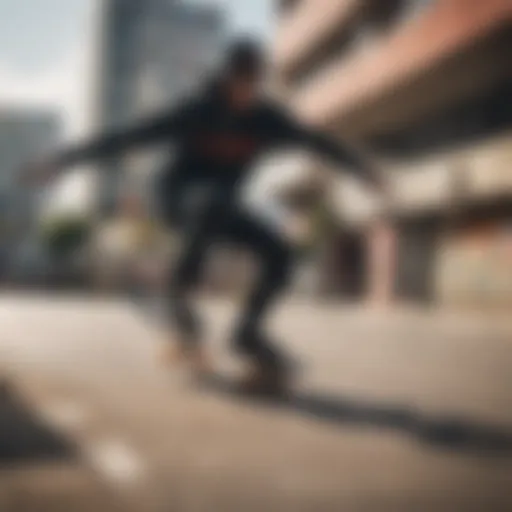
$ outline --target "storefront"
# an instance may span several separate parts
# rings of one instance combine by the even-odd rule
[[[435,291],[440,303],[446,304],[495,308],[512,307],[512,203],[500,205],[494,204],[490,206],[477,208],[473,211],[467,213],[460,221],[459,225],[446,232],[440,241],[435,280]]]
[[[512,158],[511,135],[506,135],[431,158],[423,164],[417,163],[414,174],[401,176],[394,227],[395,235],[392,294],[396,300],[417,301],[425,303],[498,307],[512,304],[512,173],[510,173]]]

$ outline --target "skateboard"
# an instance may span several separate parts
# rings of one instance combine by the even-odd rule
[[[291,388],[288,384],[275,386],[273,385],[269,386],[261,385],[249,386],[245,380],[232,375],[225,374],[218,371],[214,371],[207,375],[197,376],[192,379],[197,390],[202,391],[218,393],[231,397],[240,399],[270,402],[283,402],[287,401],[291,393]]]
[[[166,367],[173,370],[185,371],[195,389],[220,392],[233,396],[281,399],[287,395],[289,391],[290,384],[288,375],[271,372],[266,374],[256,366],[250,365],[248,369],[235,375],[233,372],[223,371],[215,367],[210,358],[198,357],[193,353],[178,354],[171,352],[171,357],[167,356],[164,361]]]

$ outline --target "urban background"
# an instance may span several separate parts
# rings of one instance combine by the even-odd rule
[[[510,2],[494,0],[277,2],[275,16],[264,34],[275,65],[270,84],[301,117],[361,146],[385,171],[392,184],[392,214],[386,229],[376,229],[372,202],[355,186],[304,155],[273,155],[255,171],[256,177],[246,196],[269,220],[310,248],[296,276],[298,292],[385,303],[412,302],[447,306],[508,307],[512,299],[510,125]],[[129,268],[155,268],[170,258],[167,251],[177,244],[155,224],[154,177],[170,157],[167,150],[134,154],[121,161],[103,163],[99,169],[81,171],[87,178],[70,193],[62,187],[36,193],[16,190],[16,173],[26,159],[64,139],[63,112],[6,103],[2,109],[2,274],[10,282],[56,282],[65,271],[82,285],[104,283],[110,271],[134,276]],[[90,58],[85,91],[87,123],[82,123],[82,135],[130,125],[162,106],[177,102],[213,72],[230,30],[226,12],[212,4],[152,0],[91,2],[88,25]],[[226,288],[241,285],[249,264],[240,255],[212,255],[212,279]],[[60,231],[83,229],[83,234],[59,245],[65,261],[54,252]],[[54,208],[58,188],[65,197],[81,195],[81,200],[67,199],[67,207]]]
[[[191,511],[504,512],[512,510],[512,345],[512,2],[505,0],[0,0],[0,512]],[[174,156],[168,147],[134,152],[125,157],[74,168],[47,186],[29,186],[20,179],[26,163],[46,152],[108,130],[130,126],[163,107],[177,105],[215,72],[228,40],[241,32],[260,38],[271,56],[268,88],[302,120],[352,144],[378,165],[390,183],[386,212],[359,184],[308,154],[294,151],[266,156],[256,167],[244,195],[246,205],[292,241],[299,257],[292,288],[270,321],[285,347],[305,363],[287,401],[278,403],[246,402],[222,384],[211,393],[198,393],[158,359],[163,338],[160,317],[141,314],[161,308],[167,273],[181,239],[162,224],[154,194],[160,169]],[[227,375],[236,364],[226,350],[229,327],[256,272],[248,256],[228,247],[212,251],[198,301],[204,315],[212,356]]]
[[[357,296],[368,295],[384,301],[408,300],[446,305],[510,306],[512,287],[511,222],[511,75],[508,63],[512,41],[510,5],[507,1],[471,2],[460,0],[434,1],[398,1],[281,2],[274,58],[281,82],[296,109],[306,118],[363,146],[374,156],[392,180],[392,218],[388,238],[371,229],[371,209],[337,180],[330,189],[338,225],[331,241],[331,256],[323,271],[334,288]]]

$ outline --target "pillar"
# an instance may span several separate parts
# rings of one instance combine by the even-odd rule
[[[379,221],[370,226],[368,233],[368,297],[370,304],[378,306],[388,306],[393,302],[394,296],[394,288],[396,269],[396,230],[390,221]]]

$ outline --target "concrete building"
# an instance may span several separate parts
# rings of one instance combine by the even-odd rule
[[[279,28],[274,55],[280,79],[290,101],[303,118],[368,150],[389,176],[392,184],[392,218],[386,231],[372,229],[372,209],[365,206],[363,197],[347,192],[348,183],[336,179],[329,189],[343,228],[332,265],[325,270],[331,275],[351,276],[359,295],[386,302],[394,300],[499,306],[512,305],[512,69],[509,62],[512,49],[512,4],[507,0],[298,0],[280,2]],[[340,279],[340,291],[348,280]]]
[[[26,164],[28,160],[55,146],[61,133],[61,126],[59,118],[54,112],[28,107],[0,106],[0,153],[2,157],[0,163],[0,209],[1,213],[0,242],[0,266],[4,267],[2,271],[6,270],[6,265],[13,271],[10,261],[20,270],[37,265],[42,256],[36,233],[38,225],[39,209],[43,198],[41,190],[29,189],[20,185],[19,174],[22,165]]]
[[[204,78],[217,63],[223,41],[223,21],[219,10],[213,7],[188,5],[175,0],[104,0],[98,10],[99,43],[98,47],[96,104],[97,108],[96,129],[102,131],[128,126],[165,106],[170,106],[203,82]],[[153,169],[158,168],[162,158],[169,158],[168,152],[160,153],[152,152],[132,156],[128,160],[108,162],[104,170],[109,179],[104,183],[106,207],[115,203],[119,190],[119,176],[129,172],[135,188],[145,187],[144,177]]]

